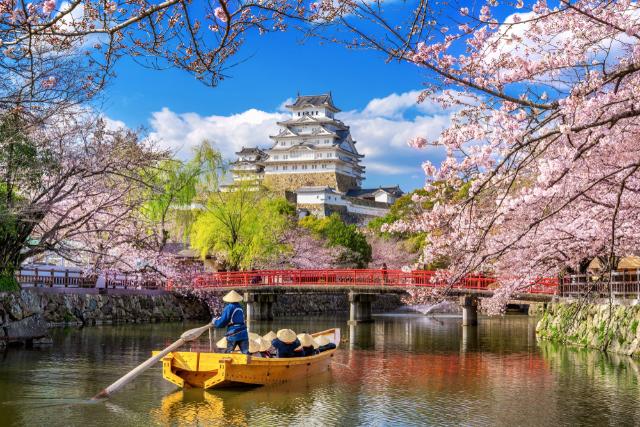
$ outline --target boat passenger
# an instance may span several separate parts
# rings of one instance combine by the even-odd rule
[[[277,337],[275,332],[271,331],[270,331],[261,338],[268,343],[269,343],[269,347],[267,351],[271,354],[271,357],[275,357],[275,356],[277,352],[275,348],[271,345],[272,341]]]
[[[332,342],[331,341],[327,336],[321,336],[316,339],[316,340],[319,346],[318,349],[319,353],[329,350],[334,349],[336,348],[336,344]]]
[[[226,349],[228,345],[226,337],[223,337],[223,338],[216,342],[216,348],[220,349],[221,350],[226,351]]]
[[[260,344],[258,340],[253,339],[249,339],[249,354],[253,357],[263,357],[260,353]]]
[[[304,333],[297,336],[301,344],[303,356],[310,356],[318,354],[318,350],[319,345],[312,336],[306,333]]]
[[[270,358],[274,357],[275,351],[272,352],[272,346],[270,341],[268,341],[261,337],[261,338],[257,340],[257,341],[259,345],[259,351],[260,357],[269,358]]]
[[[303,355],[302,351],[300,347],[300,343],[294,331],[287,329],[282,329],[277,332],[276,337],[272,342],[272,345],[275,349],[278,358],[285,358],[298,357]]]
[[[223,301],[228,303],[225,307],[220,317],[216,317],[211,321],[216,328],[222,328],[226,327],[227,331],[225,337],[227,341],[226,353],[231,353],[238,347],[242,353],[249,354],[249,341],[247,329],[245,322],[243,309],[240,303],[244,298],[234,290],[232,290],[223,297]]]

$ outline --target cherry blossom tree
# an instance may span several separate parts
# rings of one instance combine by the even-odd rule
[[[357,36],[342,39],[350,47],[372,48],[385,52],[390,59],[413,63],[428,76],[426,87],[418,102],[433,98],[448,108],[456,108],[449,126],[439,135],[418,135],[409,143],[417,149],[435,145],[444,149],[446,158],[439,168],[426,161],[423,166],[430,191],[434,181],[442,181],[454,189],[465,189],[468,195],[461,200],[447,200],[444,196],[430,209],[389,227],[394,230],[427,232],[428,238],[423,260],[427,263],[445,255],[452,265],[441,278],[454,281],[470,271],[489,271],[496,274],[502,286],[489,309],[498,312],[512,293],[530,285],[537,277],[554,275],[566,268],[576,268],[585,259],[602,255],[611,270],[616,256],[639,253],[640,155],[639,135],[640,95],[640,8],[636,2],[575,1],[561,0],[551,5],[543,0],[509,6],[490,0],[476,8],[461,7],[454,11],[450,3],[421,2],[409,13],[399,13],[390,3],[385,10],[380,4],[358,1],[317,3],[319,21],[351,30]]]
[[[95,94],[113,73],[116,61],[123,56],[128,56],[146,66],[161,68],[172,66],[189,71],[206,84],[215,85],[224,78],[229,59],[235,55],[250,30],[262,33],[287,29],[287,20],[299,20],[308,12],[301,1],[266,0],[257,2],[244,0],[197,1],[175,0],[152,1],[148,0],[75,0],[65,1],[49,0],[29,2],[21,0],[0,0],[0,59],[2,76],[13,75],[13,80],[0,85],[0,103],[30,100],[37,101],[60,99],[70,90],[76,96],[79,88],[88,96]],[[50,89],[47,93],[42,93],[41,88]]]
[[[330,247],[325,240],[313,236],[309,230],[292,224],[284,232],[281,237],[281,243],[286,249],[280,253],[277,259],[267,264],[260,266],[260,268],[273,269],[324,269],[334,267],[337,260],[340,254],[340,250],[336,247]]]
[[[166,153],[157,150],[147,141],[141,140],[136,133],[123,130],[113,131],[106,128],[104,122],[85,116],[57,117],[59,121],[36,128],[15,114],[2,117],[0,125],[0,170],[2,199],[0,205],[2,211],[0,241],[0,261],[3,276],[12,277],[13,271],[25,260],[47,252],[54,252],[66,259],[91,263],[98,268],[103,268],[117,261],[125,251],[120,252],[123,247],[144,248],[155,238],[139,213],[139,205],[144,202],[141,189],[146,186],[141,173],[166,157]]]

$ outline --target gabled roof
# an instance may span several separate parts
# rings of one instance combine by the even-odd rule
[[[381,187],[370,189],[355,189],[349,190],[346,194],[347,196],[360,198],[367,197],[367,196],[372,197],[379,193],[383,192],[387,193],[396,197],[400,197],[404,194],[402,190],[397,186],[392,187]]]
[[[322,192],[331,193],[335,193],[335,192],[332,187],[324,186],[304,186],[299,188],[294,192],[299,193],[315,193]]]
[[[331,93],[329,92],[328,94],[318,95],[306,95],[300,96],[299,94],[293,104],[287,105],[285,106],[293,110],[304,108],[308,106],[326,107],[336,112],[341,111],[335,106],[333,102]]]
[[[302,116],[298,117],[292,118],[283,121],[276,122],[277,125],[284,126],[288,126],[304,124],[323,124],[321,123],[331,124],[341,129],[350,129],[342,121],[335,119],[323,116]]]
[[[240,151],[235,153],[235,154],[239,156],[244,155],[264,155],[265,153],[264,151],[259,148],[255,147],[244,147],[244,145]]]

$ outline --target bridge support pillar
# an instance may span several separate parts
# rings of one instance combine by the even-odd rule
[[[244,293],[244,299],[246,303],[247,310],[246,311],[247,323],[251,321],[266,321],[273,320],[273,305],[276,301],[276,294],[256,293]]]
[[[477,317],[477,313],[478,301],[477,297],[473,296],[464,296],[460,298],[460,304],[463,310],[463,319],[462,326],[474,326],[478,324]]]
[[[350,311],[349,324],[354,325],[360,323],[369,322],[373,321],[372,316],[371,304],[375,299],[377,294],[366,294],[351,292],[349,294]]]

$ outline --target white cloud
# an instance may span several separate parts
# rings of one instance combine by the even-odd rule
[[[359,152],[364,155],[363,163],[366,167],[368,181],[377,183],[393,184],[397,178],[385,179],[386,176],[422,176],[420,166],[423,160],[440,154],[432,150],[418,151],[407,146],[407,140],[420,135],[433,141],[450,122],[451,110],[444,110],[432,102],[417,104],[417,98],[420,92],[416,90],[371,100],[363,110],[345,111],[337,117],[351,127],[352,136],[357,142],[356,146]],[[227,116],[205,116],[195,113],[176,113],[165,107],[160,111],[152,113],[150,121],[151,137],[163,147],[170,149],[183,159],[190,157],[192,148],[205,139],[211,141],[227,159],[234,159],[234,153],[244,146],[271,147],[269,136],[277,133],[278,129],[276,122],[285,118],[287,114],[282,111],[281,106],[277,111],[269,112],[253,109]],[[422,185],[422,179],[415,181],[415,186]],[[293,101],[287,99],[282,105]]]
[[[244,146],[268,146],[270,142],[269,135],[275,134],[277,129],[276,121],[285,117],[282,113],[272,113],[251,109],[241,113],[228,116],[202,116],[196,113],[186,113],[178,114],[165,107],[161,111],[152,113],[150,121],[152,131],[150,137],[158,142],[160,146],[172,150],[179,157],[185,159],[190,157],[193,148],[206,139],[210,141],[225,157],[230,159],[234,157],[234,153]]]

